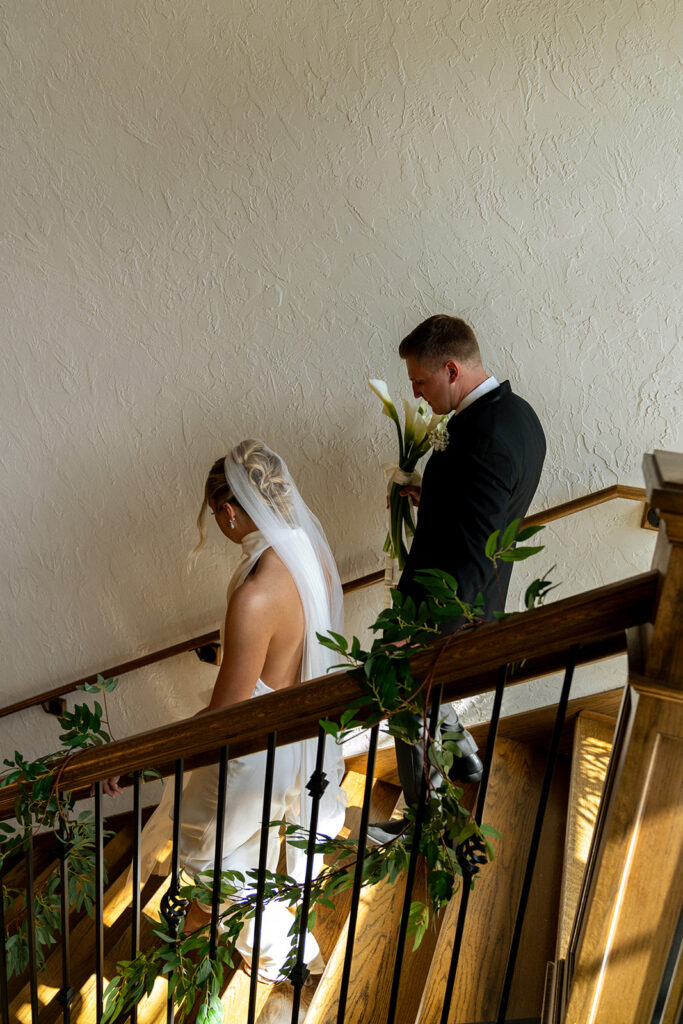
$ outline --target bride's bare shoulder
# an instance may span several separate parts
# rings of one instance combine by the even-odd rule
[[[261,556],[254,570],[234,593],[230,604],[234,601],[245,611],[251,609],[255,610],[283,602],[287,603],[298,599],[298,593],[291,575],[282,561],[272,549],[268,549]]]

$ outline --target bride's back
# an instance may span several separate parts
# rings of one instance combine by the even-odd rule
[[[299,683],[304,639],[305,618],[300,597],[291,575],[277,554],[270,547],[261,556],[253,571],[232,596],[230,604],[235,603],[234,614],[241,619],[247,615],[251,621],[247,626],[268,637],[263,665],[258,677],[272,689],[280,689]]]

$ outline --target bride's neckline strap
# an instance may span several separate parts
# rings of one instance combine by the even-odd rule
[[[255,530],[245,535],[241,543],[243,554],[247,556],[252,556],[263,552],[266,548],[270,546],[268,541],[261,531]]]

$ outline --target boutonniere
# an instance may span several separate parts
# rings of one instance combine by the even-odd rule
[[[432,430],[430,435],[432,447],[436,451],[444,451],[448,447],[450,440],[450,435],[447,428],[448,422],[448,418],[443,417]]]

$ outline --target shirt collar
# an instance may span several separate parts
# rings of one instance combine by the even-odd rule
[[[461,400],[455,411],[455,415],[457,415],[485,394],[499,387],[499,383],[494,376],[490,376],[470,392]]]

